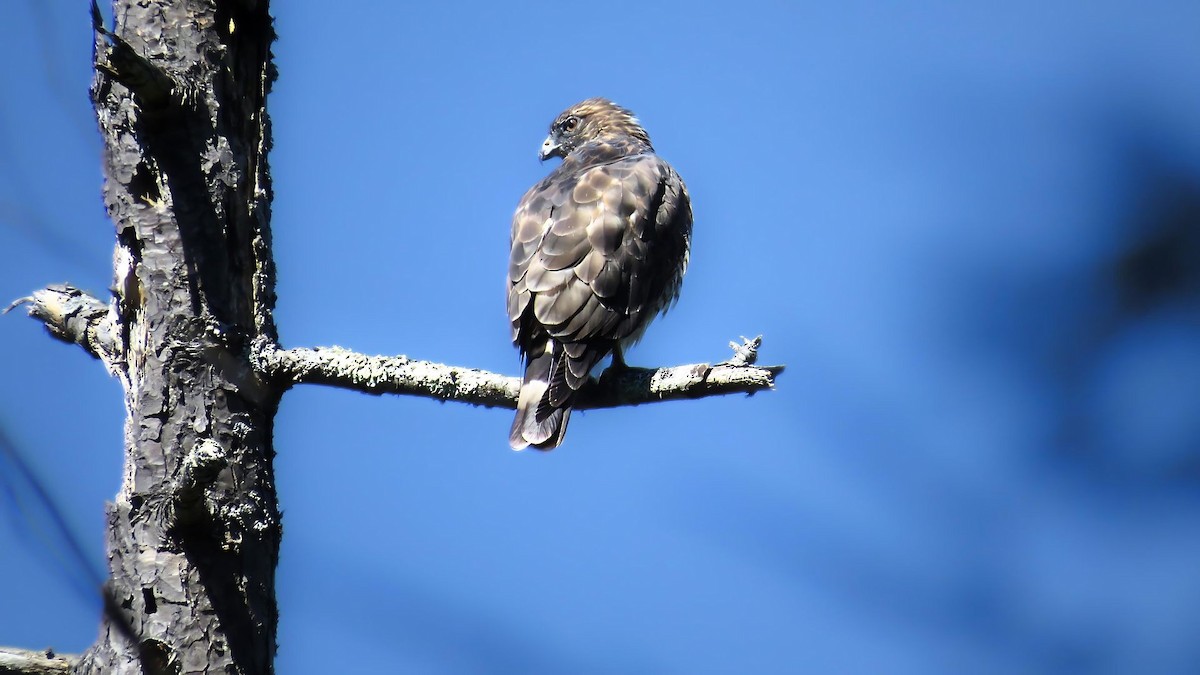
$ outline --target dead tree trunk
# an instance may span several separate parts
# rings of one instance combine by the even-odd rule
[[[519,378],[399,357],[370,357],[340,349],[281,349],[273,322],[274,276],[270,230],[271,181],[266,160],[271,136],[265,101],[274,75],[270,49],[274,34],[267,0],[114,0],[115,27],[106,30],[94,6],[96,73],[92,93],[104,146],[105,204],[116,229],[114,297],[108,304],[69,286],[51,286],[28,297],[29,311],[58,338],[76,343],[100,359],[125,388],[125,480],[107,512],[108,610],[97,643],[70,664],[77,673],[270,673],[273,669],[277,614],[273,580],[282,530],[272,467],[272,425],[279,398],[290,385],[312,382],[374,393],[404,393],[490,406],[515,407]],[[753,366],[758,340],[736,346],[734,358],[724,363],[612,371],[583,391],[578,407],[604,407],[768,389],[781,369]],[[3,653],[2,672],[61,672],[62,660]]]
[[[101,355],[124,386],[127,411],[125,480],[107,514],[111,610],[97,643],[81,657],[77,672],[140,673],[143,665],[166,672],[270,673],[275,649],[276,613],[274,577],[281,531],[272,466],[271,427],[280,392],[260,381],[245,357],[255,339],[276,340],[272,319],[274,272],[268,249],[271,187],[266,154],[271,139],[265,101],[273,75],[270,54],[273,31],[267,0],[194,0],[147,2],[116,0],[112,33],[97,27],[93,96],[104,145],[104,204],[117,229],[115,300],[104,319],[111,330]],[[118,616],[126,617],[133,631],[124,631]]]

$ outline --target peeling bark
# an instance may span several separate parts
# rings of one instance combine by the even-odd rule
[[[281,531],[272,470],[271,427],[279,396],[258,383],[247,363],[248,344],[258,338],[273,340],[273,267],[269,252],[269,177],[265,153],[270,141],[264,101],[272,76],[269,47],[274,35],[267,5],[220,0],[116,0],[112,32],[97,25],[93,97],[104,142],[104,201],[117,230],[114,300],[106,312],[108,330],[72,329],[70,338],[107,360],[124,386],[127,412],[125,479],[107,514],[110,606],[97,643],[81,655],[76,673],[200,672],[271,673],[275,649],[274,573]]]

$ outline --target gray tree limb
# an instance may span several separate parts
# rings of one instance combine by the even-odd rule
[[[266,339],[259,339],[251,348],[250,363],[261,377],[285,388],[298,384],[321,384],[373,394],[405,394],[491,407],[515,408],[521,379],[474,368],[455,366],[398,356],[370,356],[339,347],[296,348],[284,349]],[[772,387],[783,366],[763,367],[754,366],[761,337],[739,344],[731,343],[735,354],[726,362],[713,365],[702,363],[652,369],[631,367],[611,368],[582,391],[578,409],[605,408],[736,393],[751,394]],[[55,284],[13,304],[28,303],[30,315],[42,321],[53,336],[77,344],[109,365],[117,358],[111,332],[107,304],[71,286]]]
[[[56,654],[51,650],[34,651],[8,647],[0,647],[0,675],[67,675],[78,658],[77,656]]]
[[[85,351],[101,360],[111,371],[120,360],[108,305],[91,295],[68,284],[55,284],[34,292],[31,296],[18,299],[4,309],[4,314],[21,305],[27,305],[29,315],[41,321],[53,337],[63,341],[80,345]]]
[[[257,369],[271,379],[288,384],[316,383],[376,394],[406,394],[492,407],[515,408],[521,379],[487,371],[413,359],[403,356],[371,356],[338,347],[282,349],[262,342],[254,347],[251,359]],[[775,377],[783,368],[728,363],[715,365],[695,364],[654,369],[638,368],[611,368],[581,392],[578,409],[604,408],[735,393],[752,393],[773,387]]]

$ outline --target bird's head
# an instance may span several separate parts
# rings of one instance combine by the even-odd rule
[[[565,158],[575,149],[591,141],[620,136],[632,137],[650,146],[649,136],[632,112],[604,98],[591,98],[576,104],[562,112],[550,126],[549,134],[542,145],[538,158],[544,161],[551,157]]]

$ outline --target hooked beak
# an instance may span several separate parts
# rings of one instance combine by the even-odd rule
[[[544,161],[549,158],[557,156],[561,158],[560,149],[560,145],[556,140],[553,135],[549,135],[544,141],[539,152],[539,160]]]

